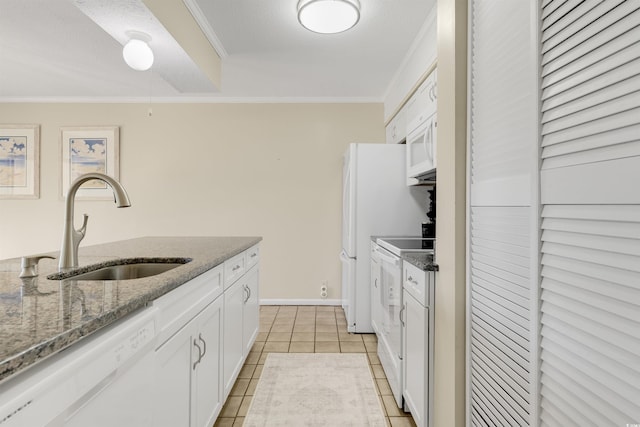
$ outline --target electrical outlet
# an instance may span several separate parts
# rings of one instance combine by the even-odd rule
[[[323,299],[327,298],[328,294],[328,285],[327,287],[328,282],[326,280],[322,282],[322,285],[320,289],[320,295],[322,299]]]

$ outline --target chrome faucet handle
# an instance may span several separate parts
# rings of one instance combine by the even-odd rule
[[[80,240],[85,236],[86,229],[88,221],[89,216],[87,214],[83,214],[83,224],[80,229],[79,229],[75,231],[81,235]]]
[[[40,256],[22,257],[21,262],[21,272],[19,276],[21,278],[25,278],[36,277],[38,274],[37,269],[38,263],[40,260],[45,258],[50,259],[55,259],[55,257],[46,255],[42,255]]]

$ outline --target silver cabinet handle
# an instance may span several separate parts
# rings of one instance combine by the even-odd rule
[[[405,327],[405,323],[403,317],[404,317],[403,314],[406,308],[406,303],[402,308],[399,313],[399,319],[402,325],[402,327]]]
[[[200,363],[202,356],[201,348],[198,344],[196,339],[194,338],[193,344],[198,350],[198,360],[195,361],[193,365],[193,370],[195,370],[198,363]]]
[[[239,265],[235,265],[232,269],[232,271],[235,271],[241,268],[241,266]]]
[[[201,333],[199,333],[199,340],[202,342],[203,346],[203,350],[201,355],[199,359],[199,361],[206,355],[207,349],[206,341],[203,339]]]
[[[257,253],[255,252],[251,254],[250,257],[253,258],[257,256]]]
[[[407,279],[407,281],[416,285],[419,283],[411,277],[413,276],[409,276]]]
[[[377,288],[378,287],[377,284],[377,279],[378,278],[374,279],[374,287]]]

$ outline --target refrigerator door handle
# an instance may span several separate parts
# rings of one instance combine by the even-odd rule
[[[342,250],[340,254],[340,260],[345,262],[349,261],[350,258],[347,255],[346,251]],[[355,259],[354,257],[353,259]]]

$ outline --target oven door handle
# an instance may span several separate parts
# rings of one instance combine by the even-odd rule
[[[403,328],[404,327],[407,325],[405,323],[403,314],[406,308],[406,303],[405,303],[399,313],[399,319]]]
[[[387,254],[382,252],[380,249],[376,248],[375,251],[375,255],[382,261],[393,264],[395,266],[399,265],[399,263],[400,259],[392,256],[387,255]]]

